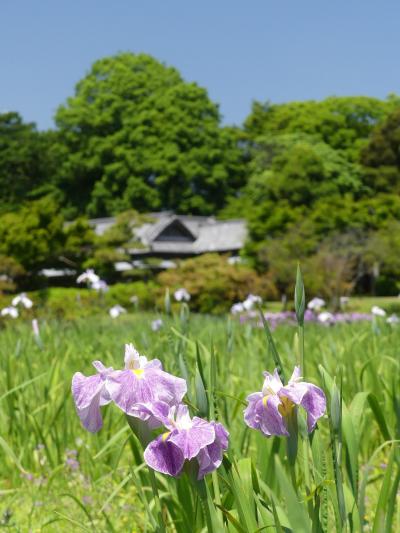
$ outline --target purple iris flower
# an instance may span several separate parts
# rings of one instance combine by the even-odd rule
[[[156,401],[161,401],[171,405],[176,405],[180,403],[187,391],[187,385],[185,380],[174,376],[162,370],[162,365],[160,361],[156,359],[148,361],[145,356],[140,356],[131,343],[125,346],[125,369],[120,371],[115,371],[109,374],[107,380],[107,388],[111,398],[117,405],[122,410],[127,414],[148,421],[150,417],[147,411],[142,409],[142,405],[150,404]]]
[[[279,435],[288,436],[287,419],[295,406],[300,405],[306,410],[308,431],[311,433],[315,427],[317,421],[326,411],[326,398],[322,389],[310,383],[301,381],[300,368],[296,366],[287,385],[283,385],[276,368],[273,375],[264,371],[265,380],[262,391],[251,394],[247,397],[248,405],[244,412],[244,418],[247,425],[252,428],[259,430],[266,436]]]
[[[72,392],[78,416],[79,416],[84,427],[89,431],[94,433],[100,430],[103,424],[100,407],[109,403],[111,399],[107,389],[107,378],[113,371],[113,367],[107,368],[99,361],[92,362],[98,373],[88,377],[79,372],[74,374],[72,381]]]
[[[202,479],[205,475],[219,467],[222,461],[223,452],[228,448],[228,440],[229,434],[221,424],[213,421],[209,422],[197,417],[191,419],[187,406],[182,404],[176,407],[170,407],[162,402],[156,402],[149,407],[152,414],[161,421],[168,430],[153,441],[149,443],[144,452],[144,458],[147,464],[156,471],[176,477],[181,473],[186,460],[197,459],[199,467],[198,474],[198,479]]]
[[[148,423],[150,427],[156,427],[162,424],[142,406],[159,400],[171,405],[178,405],[187,391],[186,381],[164,372],[160,361],[156,359],[148,361],[146,357],[140,355],[131,344],[126,344],[125,349],[125,370],[120,371],[105,367],[100,361],[92,362],[98,373],[88,377],[79,372],[74,375],[72,381],[72,392],[78,414],[84,427],[91,432],[97,432],[103,426],[100,407],[109,403],[113,400],[125,413],[140,418]]]

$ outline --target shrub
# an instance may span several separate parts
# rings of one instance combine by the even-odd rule
[[[191,295],[190,308],[195,311],[217,314],[227,311],[235,301],[239,301],[245,299],[249,293],[259,294],[265,299],[276,299],[278,295],[275,286],[267,275],[260,276],[250,267],[243,265],[229,265],[227,257],[216,254],[206,254],[199,257],[182,261],[177,269],[166,271],[158,275],[157,279],[163,289],[160,293],[160,298],[164,293],[167,287],[172,291],[180,287],[185,287]]]
[[[24,276],[25,272],[23,268],[14,258],[4,255],[0,255],[0,293],[7,291],[12,291],[16,289],[17,284],[17,280]]]
[[[131,283],[118,283],[110,287],[110,289],[106,294],[106,300],[108,304],[113,305],[117,303],[125,307],[132,307],[132,303],[131,300],[132,296],[137,296],[138,300],[138,307],[141,309],[154,309],[159,292],[159,288],[156,283],[150,281],[148,282],[139,281]]]
[[[102,294],[90,289],[74,287],[72,288],[54,287],[32,292],[30,296],[34,302],[34,310],[49,316],[59,318],[73,319],[92,315],[98,313],[103,313],[107,312],[109,308],[118,303],[127,309],[133,311],[137,306],[129,300],[134,295],[138,297],[138,309],[154,309],[158,293],[157,291],[158,287],[153,283],[134,282],[136,283],[123,283],[116,284],[110,287],[108,292]],[[10,304],[11,296],[5,296],[0,299],[2,308]]]

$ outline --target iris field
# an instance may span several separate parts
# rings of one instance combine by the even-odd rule
[[[309,436],[299,408],[297,437],[267,437],[245,425],[243,418],[247,395],[262,389],[263,371],[273,372],[278,358],[287,377],[302,358],[302,330],[292,325],[280,325],[269,335],[268,330],[239,322],[233,318],[190,315],[183,304],[181,311],[163,318],[163,328],[152,332],[151,322],[156,316],[142,313],[126,314],[114,320],[106,315],[70,320],[39,319],[40,339],[33,334],[30,321],[8,321],[0,331],[0,529],[16,532],[64,531],[115,532],[167,531],[182,533],[206,531],[255,532],[261,531],[294,532],[369,531],[376,533],[400,530],[399,482],[400,478],[400,328],[380,321],[333,325],[306,324],[304,335],[304,379],[322,388],[327,396],[327,411]],[[103,408],[104,427],[94,435],[82,428],[70,393],[73,373],[93,374],[92,361],[99,359],[107,366],[123,368],[124,344],[131,342],[146,357],[160,359],[168,372],[187,379],[188,393],[185,399],[193,415],[221,422],[231,434],[222,465],[200,483],[191,474],[189,465],[178,479],[150,471],[143,460],[143,448],[127,423],[124,413],[113,404]]]

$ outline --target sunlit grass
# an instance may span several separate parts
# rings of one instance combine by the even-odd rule
[[[0,502],[0,523],[22,531],[144,531],[147,522],[142,496],[150,493],[150,487],[140,472],[141,458],[121,412],[114,406],[105,407],[104,427],[97,435],[91,435],[82,428],[76,415],[70,393],[71,378],[74,372],[92,373],[91,360],[100,359],[108,366],[122,367],[124,342],[133,342],[142,353],[161,359],[168,371],[180,375],[179,354],[183,356],[193,378],[195,365],[195,344],[188,339],[200,341],[202,358],[206,371],[210,362],[208,353],[213,345],[217,367],[215,393],[217,414],[232,434],[228,458],[239,462],[239,478],[231,477],[232,488],[246,477],[247,459],[251,458],[257,470],[261,485],[259,497],[268,502],[273,498],[283,525],[292,519],[290,512],[291,503],[281,484],[280,463],[285,466],[285,439],[267,439],[245,427],[242,416],[243,402],[249,393],[259,389],[263,370],[273,370],[273,360],[268,351],[264,332],[222,317],[191,316],[188,321],[175,317],[164,317],[164,327],[157,333],[151,331],[152,314],[137,313],[112,320],[105,315],[70,321],[40,321],[42,349],[35,340],[29,323],[9,321],[0,333]],[[356,454],[359,467],[359,482],[364,478],[367,467],[369,474],[365,489],[365,531],[371,531],[379,496],[389,460],[391,444],[380,447],[387,441],[399,438],[399,416],[398,412],[400,329],[383,323],[378,326],[369,323],[326,327],[313,324],[306,325],[305,344],[307,380],[327,388],[319,369],[319,365],[342,386],[343,400],[350,417],[357,440]],[[273,334],[284,365],[290,370],[297,361],[298,345],[295,327],[281,326]],[[334,481],[329,465],[320,489],[328,488],[327,532],[335,529],[332,489]],[[351,470],[347,463],[356,444],[344,441],[343,480],[346,499],[350,502]],[[316,434],[329,460],[329,423],[326,415],[320,422]],[[236,498],[225,495],[221,506],[241,523],[245,518],[238,512]],[[160,476],[159,481],[171,498],[185,490],[184,480],[179,480],[177,488],[167,479]],[[263,516],[263,504],[257,512],[257,527],[269,520],[269,503]],[[371,407],[363,393],[372,393],[376,400],[376,413]],[[191,531],[183,519],[182,524],[176,526],[178,531]],[[302,472],[299,468],[299,494],[303,497]],[[392,466],[394,476],[399,466],[394,462]],[[230,523],[230,531],[238,530]],[[279,465],[273,460],[279,456]]]

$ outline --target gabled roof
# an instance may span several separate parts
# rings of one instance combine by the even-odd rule
[[[192,224],[192,228],[189,224],[183,222],[179,217],[174,215],[174,216],[161,219],[150,227],[146,235],[146,240],[150,243],[158,240],[162,234],[166,232],[168,228],[177,227],[178,231],[180,230],[181,234],[186,236],[192,241],[197,240],[197,236]]]
[[[129,252],[133,255],[148,255],[153,253],[157,255],[195,255],[210,252],[232,252],[240,250],[244,245],[247,234],[246,223],[243,219],[218,221],[213,217],[177,215],[170,212],[149,213],[149,215],[154,221],[133,229],[134,240],[139,240],[143,246],[142,248],[132,248]],[[114,218],[91,219],[90,223],[94,228],[96,233],[100,235],[115,222]],[[168,239],[168,228],[171,228],[171,239]],[[177,232],[182,234],[182,239],[177,238]],[[164,234],[166,238],[160,238]]]

